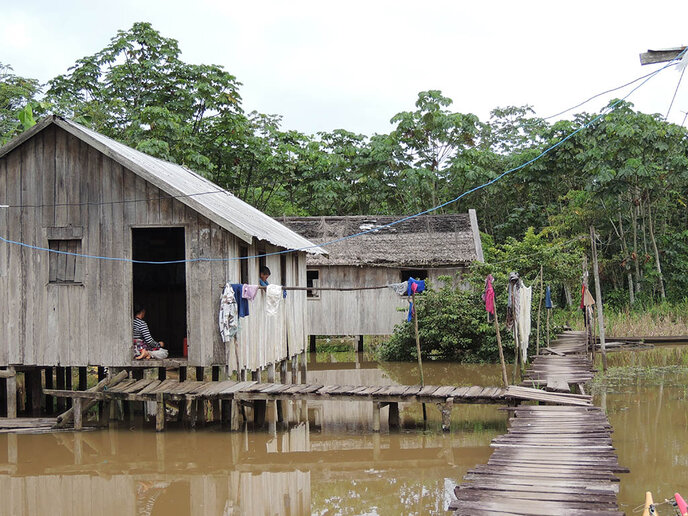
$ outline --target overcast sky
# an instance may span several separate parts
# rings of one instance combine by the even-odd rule
[[[419,90],[438,89],[454,100],[453,111],[474,113],[486,121],[492,108],[513,105],[531,104],[539,116],[548,116],[578,103],[591,95],[619,85],[654,70],[661,65],[640,66],[638,54],[650,48],[667,48],[687,44],[688,2],[595,0],[570,3],[547,1],[383,1],[379,0],[234,2],[227,0],[191,0],[27,1],[0,0],[0,62],[11,65],[17,74],[45,81],[67,70],[77,59],[103,49],[118,29],[129,29],[135,21],[148,21],[165,36],[177,39],[186,62],[219,64],[239,79],[245,109],[283,115],[285,127],[310,133],[341,128],[366,134],[390,131],[390,118],[398,112],[412,109]],[[665,114],[679,79],[679,72],[669,68],[629,98],[641,111]],[[669,119],[680,124],[688,107],[688,77],[679,91]],[[584,106],[589,111],[597,111],[610,98]]]

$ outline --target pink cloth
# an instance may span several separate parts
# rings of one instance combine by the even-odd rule
[[[244,284],[242,287],[242,298],[247,299],[252,301],[255,297],[260,286],[256,285],[252,285]]]
[[[494,289],[492,283],[495,280],[491,274],[486,277],[485,283],[485,290],[482,297],[485,302],[485,307],[487,312],[494,315],[495,311],[495,294]]]

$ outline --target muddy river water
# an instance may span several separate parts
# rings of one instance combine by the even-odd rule
[[[456,405],[450,434],[441,433],[438,408],[428,406],[429,424],[423,429],[421,406],[401,407],[402,431],[388,433],[384,408],[381,434],[372,434],[372,404],[321,402],[307,405],[308,417],[271,432],[228,432],[212,426],[191,432],[172,428],[161,434],[155,434],[152,421],[91,432],[36,435],[0,435],[0,515],[224,515],[445,514],[454,488],[468,469],[489,459],[491,439],[506,431],[507,414],[494,405]],[[644,490],[652,490],[658,502],[678,491],[688,496],[688,376],[669,372],[649,378],[627,376],[597,387],[595,402],[606,407],[614,430],[613,438],[620,462],[632,471],[621,476],[620,503],[628,515],[643,500]],[[382,385],[418,383],[417,365],[404,363],[384,364],[353,360],[329,363],[336,357],[321,356],[309,365],[309,382]],[[426,363],[425,372],[426,384],[499,385],[498,366]]]

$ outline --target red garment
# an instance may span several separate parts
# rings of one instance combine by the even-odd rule
[[[485,308],[488,313],[494,315],[495,311],[495,294],[492,282],[494,279],[492,275],[488,275],[485,281],[485,290],[483,295],[483,299],[485,302]]]

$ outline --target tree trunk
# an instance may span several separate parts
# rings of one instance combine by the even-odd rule
[[[640,275],[639,260],[637,242],[637,208],[634,203],[631,206],[631,215],[633,234],[633,252],[635,268],[635,292],[638,293],[640,289]]]
[[[626,260],[630,257],[628,251],[628,247],[626,241],[625,233],[623,229],[622,215],[620,210],[618,213],[619,223],[619,230],[622,248]],[[625,268],[627,274],[629,293],[629,297],[630,305],[633,306],[635,302],[634,287],[630,264],[626,263]]]
[[[652,245],[655,257],[655,261],[658,274],[659,281],[660,293],[662,300],[666,299],[665,288],[664,289],[663,277],[659,255],[655,237],[654,232],[654,227],[652,219],[651,206],[649,202],[647,208],[648,216],[648,227],[650,235]]]

